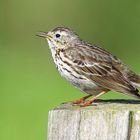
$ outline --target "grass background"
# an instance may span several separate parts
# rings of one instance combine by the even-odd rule
[[[135,72],[140,73],[140,68],[139,64],[140,58],[139,54],[140,50],[140,0],[119,0],[115,1],[109,0],[104,1],[94,0],[73,0],[69,1],[61,0],[42,0],[38,1],[30,0],[0,0],[0,140],[47,140],[47,119],[48,111],[63,102],[73,100],[85,95],[73,87],[58,74],[53,63],[47,42],[44,40],[35,36],[37,31],[47,31],[55,27],[64,25],[72,28],[79,33],[81,37],[87,41],[98,45],[108,50],[121,59],[132,68]],[[118,93],[117,93],[110,92],[102,97],[103,98],[111,99],[116,98],[114,99],[131,98]]]

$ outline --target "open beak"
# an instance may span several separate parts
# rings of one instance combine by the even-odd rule
[[[36,35],[40,37],[47,38],[48,38],[48,32],[38,32]]]

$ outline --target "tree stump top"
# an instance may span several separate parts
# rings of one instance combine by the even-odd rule
[[[140,140],[140,101],[138,100],[97,100],[97,101],[93,103],[93,105],[85,107],[72,106],[70,103],[62,104],[49,112],[48,133],[48,140]]]
[[[92,105],[85,107],[74,106],[70,103],[66,103],[62,104],[59,106],[53,109],[56,110],[88,110],[92,109],[97,110],[121,110],[138,111],[136,110],[140,111],[140,100],[101,100],[99,99],[95,101]]]

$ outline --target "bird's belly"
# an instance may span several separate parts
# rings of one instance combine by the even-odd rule
[[[59,63],[57,66],[57,68],[62,77],[63,77],[73,85],[83,91],[89,94],[95,95],[102,91],[103,91],[102,87],[101,87],[94,82],[88,79],[84,76],[77,73],[69,66],[68,65],[66,66],[60,62]]]

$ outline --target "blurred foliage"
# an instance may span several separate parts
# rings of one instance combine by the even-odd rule
[[[94,0],[76,0],[67,1],[63,0],[42,0],[38,1],[30,0],[25,0],[21,1],[17,0],[0,0],[0,68],[0,115],[0,140],[46,140],[47,134],[47,119],[48,111],[63,102],[73,100],[85,95],[76,89],[63,79],[57,72],[53,63],[47,42],[35,36],[37,31],[47,31],[57,26],[69,26],[79,33],[81,37],[90,42],[98,45],[108,50],[120,58],[136,72],[140,71],[139,61],[140,43],[140,0],[119,0],[115,1],[109,0],[104,1]],[[130,98],[130,97],[117,93],[110,92],[102,97],[105,98]]]

